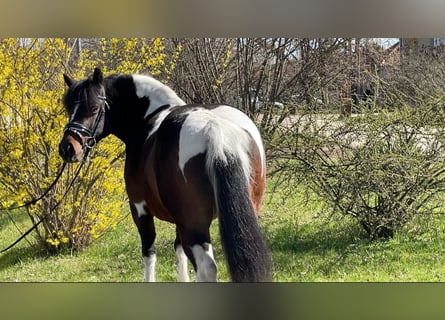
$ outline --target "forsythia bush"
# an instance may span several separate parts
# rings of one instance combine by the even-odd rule
[[[58,147],[64,127],[68,120],[61,101],[65,89],[62,74],[66,73],[77,79],[86,78],[97,65],[107,74],[144,72],[167,78],[172,71],[180,49],[170,56],[165,53],[164,41],[159,39],[89,39],[80,51],[74,39],[2,39],[0,43],[0,157],[0,207],[4,208],[20,204],[41,194],[56,176],[62,162],[58,154]],[[99,237],[107,230],[114,227],[125,215],[126,195],[123,183],[123,165],[124,145],[114,137],[107,137],[90,154],[90,160],[81,170],[78,178],[66,196],[62,198],[77,168],[77,164],[68,165],[58,184],[43,200],[25,209],[32,223],[36,223],[44,214],[49,215],[35,232],[37,239],[53,252],[65,247],[78,249],[88,245],[93,239]],[[17,212],[11,211],[12,218]]]

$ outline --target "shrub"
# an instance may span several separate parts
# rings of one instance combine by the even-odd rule
[[[303,184],[322,197],[332,211],[355,218],[371,238],[390,237],[415,215],[431,211],[442,204],[434,201],[445,189],[445,130],[442,125],[445,119],[445,113],[442,107],[444,99],[436,99],[432,101],[426,101],[415,107],[404,106],[391,111],[375,110],[347,118],[341,118],[337,115],[308,114],[295,117],[293,126],[281,127],[279,133],[272,142],[276,151],[272,159],[275,174],[285,177],[294,176],[295,180],[283,179],[286,184]]]

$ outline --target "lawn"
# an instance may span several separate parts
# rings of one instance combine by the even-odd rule
[[[274,263],[273,280],[280,282],[312,282],[377,281],[382,282],[445,281],[445,237],[444,233],[445,217],[439,214],[430,218],[418,217],[391,239],[374,241],[368,240],[355,222],[344,217],[334,216],[329,217],[324,211],[321,201],[312,197],[308,200],[300,189],[287,197],[279,190],[267,193],[260,221],[261,225],[272,251]],[[30,242],[24,241],[0,256],[0,281],[7,282],[137,282],[142,280],[142,275],[139,237],[131,219],[127,216],[116,228],[95,241],[91,246],[80,252],[67,252],[57,255],[40,252],[32,245],[32,236],[28,236]],[[157,281],[175,281],[176,277],[173,244],[175,231],[172,225],[157,220],[157,248],[158,252]],[[212,224],[212,232],[215,255],[219,269],[218,280],[224,282],[229,280],[219,239],[217,221]],[[18,237],[18,232],[4,213],[0,218],[0,247],[5,247]],[[16,212],[13,216],[20,228],[25,229],[30,224],[25,215]]]

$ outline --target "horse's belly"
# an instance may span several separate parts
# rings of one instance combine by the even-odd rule
[[[147,197],[145,201],[146,201],[148,207],[151,214],[157,218],[161,220],[173,223],[175,223],[175,219],[172,216],[165,208],[162,203],[157,202],[159,201],[154,201],[153,197]]]

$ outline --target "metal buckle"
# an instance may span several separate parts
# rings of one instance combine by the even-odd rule
[[[85,147],[89,149],[92,149],[96,144],[97,143],[95,137],[89,137],[85,140],[84,147]]]

